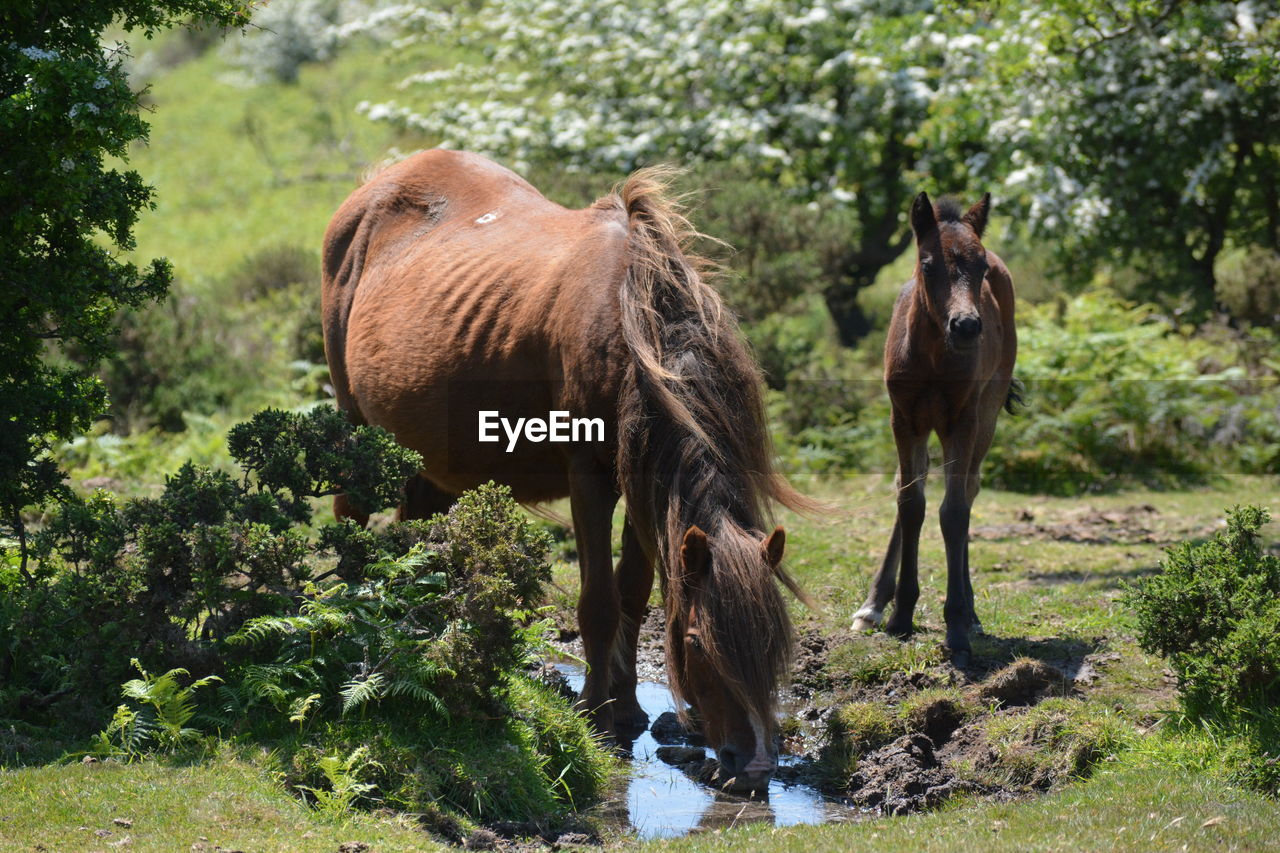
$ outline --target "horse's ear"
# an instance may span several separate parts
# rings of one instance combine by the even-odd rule
[[[937,224],[932,202],[926,192],[922,192],[915,197],[910,210],[910,222],[917,239],[920,239],[936,230]]]
[[[971,226],[979,238],[981,238],[988,220],[991,196],[989,192],[983,194],[982,198],[969,209],[963,216],[963,221]]]
[[[778,525],[762,545],[762,549],[771,568],[776,569],[781,563],[785,545],[785,530]]]
[[[687,589],[695,585],[710,572],[711,563],[709,543],[706,534],[695,525],[688,528],[684,537],[681,549],[680,581]]]

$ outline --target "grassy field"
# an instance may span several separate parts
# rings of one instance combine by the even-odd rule
[[[941,648],[944,560],[935,516],[942,492],[935,471],[922,548],[918,635],[906,644],[883,636],[852,636],[846,629],[883,554],[894,514],[892,477],[881,475],[800,484],[837,508],[832,515],[809,519],[786,514],[788,564],[819,605],[792,611],[799,630],[822,643],[811,704],[834,708],[878,700],[895,674],[908,672],[934,679],[963,699],[1016,657],[1087,672],[1056,705],[1014,709],[976,721],[1010,749],[989,767],[973,768],[974,777],[989,781],[1003,773],[1008,802],[964,793],[932,813],[835,825],[798,827],[742,826],[661,844],[674,849],[844,850],[848,849],[1147,850],[1280,848],[1280,805],[1231,782],[1233,744],[1178,728],[1174,688],[1162,662],[1138,649],[1130,616],[1119,602],[1122,586],[1156,570],[1165,544],[1211,536],[1231,504],[1260,503],[1279,515],[1280,478],[1229,476],[1195,491],[1130,491],[1068,499],[986,491],[974,507],[972,556],[977,607],[988,634],[975,640],[975,670],[965,675],[950,671]],[[132,165],[157,187],[158,208],[138,226],[138,257],[169,256],[177,271],[176,298],[227,299],[227,277],[262,253],[285,246],[316,254],[329,217],[368,163],[380,160],[389,145],[418,147],[355,115],[356,102],[384,96],[406,73],[453,62],[456,57],[417,58],[412,68],[387,65],[374,50],[352,48],[323,66],[304,67],[298,84],[244,87],[229,80],[216,51],[159,72],[152,82],[151,146],[133,151]],[[0,850],[359,850],[434,849],[440,845],[404,816],[361,814],[339,822],[311,811],[276,781],[270,757],[225,754],[198,763],[66,764],[0,769]],[[188,418],[186,433],[94,436],[62,452],[77,487],[87,480],[130,494],[148,494],[185,459],[226,465],[225,430],[267,402],[293,406],[303,402],[284,379],[268,390],[245,388],[232,410]],[[576,563],[559,559],[550,596],[565,623],[570,622],[578,585]],[[886,312],[910,259],[904,258],[865,296],[868,308]],[[1017,740],[1054,708],[1068,718],[1061,743]],[[1058,766],[1081,741],[1107,732],[1107,748],[1078,768]],[[884,702],[887,725],[897,732],[910,723],[907,701]],[[627,834],[605,834],[609,845],[632,844]],[[1280,523],[1263,531],[1269,542],[1280,541]],[[827,735],[817,724],[807,734],[812,743]],[[841,770],[855,770],[856,753]]]
[[[998,492],[983,493],[975,509],[972,557],[978,606],[989,634],[975,645],[976,658],[993,666],[1015,654],[1054,660],[1091,655],[1098,671],[1069,698],[1081,727],[1103,718],[1126,732],[1125,748],[1102,757],[1089,774],[1064,774],[1044,790],[1028,786],[1007,803],[962,796],[935,813],[838,825],[778,828],[758,825],[713,832],[666,844],[676,849],[836,850],[873,845],[883,850],[958,849],[974,845],[1009,850],[1180,849],[1266,849],[1280,844],[1280,804],[1230,783],[1229,744],[1216,744],[1208,734],[1179,733],[1168,719],[1177,705],[1162,663],[1137,649],[1127,613],[1115,602],[1122,584],[1157,568],[1163,542],[1212,535],[1223,507],[1240,502],[1272,503],[1280,485],[1272,478],[1239,477],[1198,492],[1129,492],[1078,499],[1045,498]],[[129,767],[79,764],[7,770],[0,774],[0,824],[3,849],[102,849],[128,835],[131,849],[186,849],[196,843],[243,850],[329,849],[344,841],[364,841],[377,850],[428,849],[435,843],[403,819],[365,815],[340,824],[309,811],[272,781],[268,762],[221,759],[179,768],[149,762]],[[922,551],[922,592],[916,640],[906,644],[879,636],[850,636],[845,631],[851,611],[860,603],[891,521],[890,484],[882,477],[813,485],[810,490],[836,504],[839,514],[821,519],[787,518],[790,565],[821,605],[817,613],[795,612],[801,630],[820,632],[831,641],[825,672],[839,685],[818,699],[841,704],[853,691],[899,669],[940,668],[941,603],[944,581],[940,536],[931,522],[926,528]],[[562,561],[556,566],[556,601],[566,605],[576,594],[576,568]],[[1272,542],[1280,538],[1280,524],[1264,531]],[[134,821],[128,829],[111,824],[115,816]],[[930,492],[932,507],[940,497],[935,483]]]

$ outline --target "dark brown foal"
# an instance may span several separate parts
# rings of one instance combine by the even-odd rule
[[[929,435],[936,432],[941,442],[946,489],[939,516],[947,558],[948,580],[944,610],[948,647],[957,666],[966,666],[970,655],[970,628],[981,628],[975,611],[968,556],[969,513],[980,486],[980,465],[992,443],[998,412],[1018,399],[1012,378],[1017,346],[1014,319],[1014,292],[1009,272],[1001,260],[980,243],[991,203],[989,193],[962,215],[956,203],[945,198],[935,207],[924,192],[913,201],[910,215],[917,246],[917,263],[912,279],[903,287],[894,308],[885,349],[885,379],[892,406],[891,424],[898,452],[897,515],[888,550],[863,607],[854,616],[855,631],[879,628],[890,597],[896,605],[885,630],[901,637],[913,631],[913,611],[919,595],[918,545],[925,514]]]

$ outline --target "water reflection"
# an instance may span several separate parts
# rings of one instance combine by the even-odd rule
[[[718,792],[692,779],[678,768],[666,764],[657,757],[658,744],[649,731],[644,731],[630,746],[632,774],[626,791],[619,799],[603,806],[607,815],[629,823],[643,839],[671,837],[762,822],[780,826],[852,820],[856,812],[845,804],[825,797],[814,789],[800,785],[786,786],[776,778],[771,782],[766,796],[744,797]],[[652,722],[663,712],[676,710],[666,685],[649,682],[638,685],[637,698]],[[574,690],[581,690],[583,675],[581,666],[560,665]],[[795,763],[796,759],[780,755],[781,764]]]

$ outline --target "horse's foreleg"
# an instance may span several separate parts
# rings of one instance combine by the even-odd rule
[[[917,436],[907,434],[895,425],[895,434],[899,455],[899,468],[897,484],[897,519],[890,549],[880,572],[889,579],[883,582],[878,576],[877,582],[885,585],[894,598],[894,612],[885,629],[893,635],[903,637],[912,634],[914,610],[919,596],[918,559],[919,540],[926,509],[925,483],[928,469],[927,435]],[[891,562],[894,540],[898,543],[900,566],[895,590],[893,583]]]
[[[429,518],[436,514],[447,512],[456,500],[456,496],[443,491],[421,474],[409,477],[404,487],[404,502],[397,508],[396,521],[420,520]]]
[[[970,473],[975,445],[975,430],[972,424],[953,430],[942,438],[946,484],[945,496],[939,514],[947,561],[947,592],[943,615],[947,626],[947,646],[951,650],[953,663],[960,667],[967,666],[970,655],[970,630],[974,617],[971,583],[968,570],[968,539],[971,504]]]
[[[339,494],[334,497],[333,510],[335,517],[338,521],[349,520],[353,521],[361,528],[366,528],[369,520],[369,514],[361,510],[344,494]]]
[[[577,706],[590,715],[599,731],[614,734],[613,708],[610,700],[611,669],[620,617],[620,596],[613,574],[611,547],[611,524],[613,510],[618,498],[608,474],[589,464],[570,466],[570,498],[579,555],[581,586],[578,608],[578,623],[582,639],[587,671]]]
[[[993,441],[996,417],[1003,402],[999,401],[992,411],[991,415],[980,424],[969,467],[969,474],[966,484],[966,501],[970,511],[981,488],[981,465]],[[964,574],[972,628],[976,633],[982,633],[983,629],[976,610],[972,584],[972,573],[969,560],[968,535],[968,525],[966,531],[964,554],[965,561]]]
[[[654,581],[654,566],[650,550],[643,547],[629,515],[624,524],[621,555],[615,575],[621,606],[621,619],[614,661],[611,691],[615,729],[621,737],[638,735],[648,724],[648,716],[639,704],[636,695],[637,680],[636,663],[639,632],[646,614],[648,601]]]

